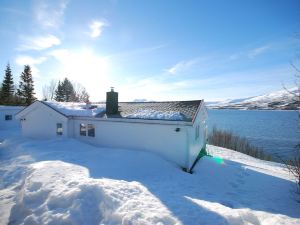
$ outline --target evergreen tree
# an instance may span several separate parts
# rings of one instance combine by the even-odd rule
[[[61,82],[59,80],[59,82],[56,89],[55,93],[55,97],[54,99],[59,102],[61,102],[65,101],[64,96],[64,92],[63,87]]]
[[[1,92],[1,102],[5,103],[3,104],[8,104],[12,103],[14,94],[14,85],[13,78],[11,70],[9,63],[8,63],[5,71],[5,75],[2,83]]]
[[[55,92],[55,100],[61,102],[68,102],[77,101],[76,94],[74,90],[73,84],[66,78],[61,82],[60,81]]]
[[[67,102],[76,101],[76,97],[73,85],[67,78],[65,78],[62,84],[64,92],[64,101]]]
[[[21,98],[26,105],[28,105],[32,103],[36,98],[34,96],[34,83],[33,81],[31,69],[29,65],[25,65],[24,67],[24,71],[22,73],[20,77],[19,87],[17,91],[17,95]]]
[[[4,104],[3,103],[2,96],[1,92],[2,94],[2,84],[0,87],[0,105]]]

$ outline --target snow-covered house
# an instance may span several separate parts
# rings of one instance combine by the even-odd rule
[[[17,114],[21,122],[23,136],[34,138],[51,138],[59,136],[75,138],[96,145],[117,148],[124,148],[148,151],[156,153],[184,168],[190,171],[201,149],[205,148],[206,142],[206,125],[207,111],[203,100],[189,101],[147,102],[118,102],[118,93],[111,90],[107,95],[106,103],[89,105],[84,103],[67,103],[40,101],[35,102]]]
[[[25,107],[19,106],[5,106],[1,105],[0,108],[0,128],[8,128],[14,126],[18,126],[20,125],[20,121],[15,118],[15,115]]]

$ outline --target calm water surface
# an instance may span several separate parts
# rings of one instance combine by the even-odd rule
[[[300,142],[300,129],[298,119],[298,111],[271,111],[249,110],[208,110],[209,115],[208,120],[209,130],[212,130],[213,126],[221,129],[233,131],[231,132],[247,138],[250,142],[258,147],[262,147],[267,152],[275,156],[280,156],[286,158],[290,158],[300,153],[300,150],[295,149],[295,145]]]

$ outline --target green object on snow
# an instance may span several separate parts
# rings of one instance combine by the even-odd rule
[[[198,157],[200,158],[204,156],[207,156],[208,155],[205,147],[203,147],[200,151]]]
[[[224,164],[224,160],[222,158],[218,157],[212,157],[213,160],[218,164]]]

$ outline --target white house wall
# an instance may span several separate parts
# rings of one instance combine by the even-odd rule
[[[97,145],[118,148],[123,148],[149,151],[157,153],[167,159],[176,163],[182,167],[187,167],[187,157],[188,151],[186,134],[188,126],[153,124],[118,122],[89,120],[83,120],[75,118],[69,126],[73,126],[74,133],[74,137],[83,141]],[[84,136],[80,136],[80,123],[87,124],[93,124],[95,127],[95,137]],[[180,128],[179,132],[174,131],[176,128]]]
[[[20,121],[15,118],[15,116],[21,109],[22,111],[22,107],[18,107],[12,108],[14,107],[8,106],[7,108],[4,106],[3,105],[0,109],[0,129],[4,129],[12,127],[20,127]],[[5,120],[5,116],[8,115],[12,115],[12,120]]]
[[[63,127],[63,133],[62,137],[67,137],[68,135],[68,122],[66,117],[48,107],[41,103],[37,102],[33,109],[29,113],[24,116],[23,115],[21,119],[22,132],[25,137],[38,138],[50,138],[57,137],[56,131],[56,127],[57,123],[62,123]]]
[[[205,147],[206,143],[207,136],[206,131],[207,133],[207,123],[206,125],[207,111],[205,105],[202,105],[195,119],[193,126],[189,128],[188,133],[189,133],[188,138],[189,136],[189,158],[188,160],[189,168],[191,167],[197,158],[202,148]],[[199,135],[197,138],[196,133],[196,129],[198,129],[199,127]]]

